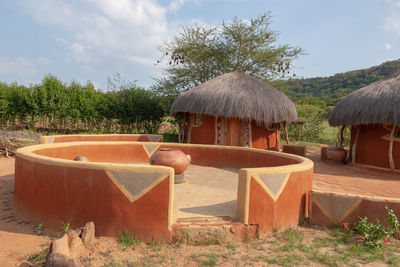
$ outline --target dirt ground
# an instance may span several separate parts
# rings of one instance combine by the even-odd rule
[[[100,237],[86,252],[82,260],[87,266],[126,266],[121,264],[125,263],[130,266],[157,266],[161,265],[172,266],[215,266],[214,261],[219,266],[251,266],[282,265],[291,266],[292,264],[317,266],[324,265],[339,266],[324,262],[324,254],[314,256],[315,252],[303,252],[299,255],[295,254],[287,258],[289,254],[281,254],[279,239],[272,239],[249,241],[223,245],[197,246],[181,244],[145,244],[141,243],[134,248],[122,249],[116,238],[110,238]],[[57,233],[44,229],[44,231],[34,231],[37,225],[18,216],[13,209],[12,202],[14,182],[14,158],[8,158],[0,157],[0,266],[31,266],[26,259],[29,255],[33,255],[49,245],[50,240],[56,237]],[[318,152],[314,151],[308,155],[315,163],[315,169],[313,189],[326,190],[333,192],[346,192],[367,195],[394,197],[400,197],[400,178],[398,174],[380,172],[368,169],[361,169],[337,163],[320,161]],[[300,247],[308,248],[312,251],[316,238],[331,238],[329,232],[312,228],[299,228],[301,240],[294,251],[298,251]],[[390,260],[378,257],[377,262],[373,262],[368,266],[386,265]],[[279,258],[266,258],[265,251],[279,255],[286,255]],[[322,245],[323,251],[330,250]],[[334,256],[337,248],[335,244]],[[309,255],[304,253],[314,253]]]
[[[25,220],[17,215],[12,206],[12,202],[14,186],[14,158],[8,158],[0,157],[0,266],[18,266],[22,263],[24,263],[28,253],[31,252],[36,252],[42,244],[49,244],[49,239],[44,235],[38,235],[33,232],[34,224]]]
[[[332,192],[350,193],[362,195],[400,198],[400,173],[387,172],[371,169],[355,167],[341,163],[321,161],[319,151],[310,151],[307,156],[309,158],[314,161],[314,170],[313,189]]]

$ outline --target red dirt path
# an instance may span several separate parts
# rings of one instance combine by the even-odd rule
[[[361,168],[336,162],[320,160],[320,156],[319,151],[312,151],[306,156],[314,161],[314,172],[313,189],[318,190],[331,192],[348,193],[360,195],[400,198],[400,173],[396,173],[388,171],[382,171],[366,168]]]

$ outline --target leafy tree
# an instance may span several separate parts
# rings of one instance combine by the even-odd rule
[[[276,45],[278,33],[270,29],[270,14],[265,14],[249,21],[239,20],[235,17],[231,22],[223,22],[220,26],[211,28],[197,25],[193,27],[182,27],[182,32],[174,38],[174,42],[165,44],[159,48],[165,58],[169,63],[168,67],[164,69],[166,77],[155,82],[159,83],[154,87],[159,89],[168,84],[166,90],[175,94],[188,89],[224,73],[240,68],[243,72],[266,81],[289,74],[292,61],[302,53],[302,49],[289,46],[289,45]]]
[[[296,140],[309,141],[314,141],[318,139],[323,130],[322,124],[325,116],[326,116],[326,109],[321,108],[318,103],[315,105],[308,103],[297,103],[296,107],[298,114],[299,119],[301,123],[297,124],[291,124],[289,127],[289,137],[290,137]]]

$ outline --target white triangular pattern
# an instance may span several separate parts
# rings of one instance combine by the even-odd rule
[[[277,200],[280,194],[283,190],[283,188],[286,184],[286,182],[288,178],[288,173],[281,173],[279,174],[258,174],[258,175],[265,185],[270,191],[273,195],[274,200]]]
[[[144,149],[147,151],[149,157],[151,157],[151,156],[160,145],[156,144],[143,144]]]
[[[144,190],[151,185],[158,179],[164,175],[163,173],[147,173],[131,172],[111,171],[111,173],[121,186],[123,186],[129,194],[133,197],[134,197],[139,194]]]
[[[155,142],[159,142],[161,138],[160,136],[148,135],[148,139],[149,137],[150,141]]]
[[[361,201],[360,199],[346,197],[342,196],[323,194],[317,194],[313,193],[313,200],[322,210],[326,215],[336,223],[340,223],[343,219],[355,209]]]

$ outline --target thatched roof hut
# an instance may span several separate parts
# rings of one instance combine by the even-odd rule
[[[352,93],[339,102],[331,114],[329,120],[329,124],[332,126],[347,125],[370,124],[376,124],[378,123],[390,125],[395,124],[400,126],[400,69],[388,77],[370,84]]]
[[[400,69],[387,77],[362,88],[352,93],[339,102],[330,115],[329,122],[331,126],[348,125],[352,125],[352,131],[350,147],[350,158],[353,163],[392,169],[400,169]]]
[[[249,119],[253,120],[260,125],[267,125],[272,123],[287,122],[293,122],[298,120],[296,108],[291,100],[279,90],[264,82],[251,76],[244,74],[240,69],[232,72],[224,74],[195,87],[183,93],[176,99],[171,108],[170,113],[175,114],[181,112],[186,112],[211,115],[215,117],[222,116],[226,118],[232,118]]]
[[[170,110],[171,114],[185,113],[185,121],[188,125],[184,125],[186,142],[193,143],[232,145],[246,146],[271,149],[276,149],[279,145],[279,126],[281,122],[292,122],[298,120],[296,108],[290,99],[277,89],[251,76],[244,74],[240,69],[232,72],[224,74],[195,87],[181,94],[174,102]],[[198,120],[201,115],[201,125]],[[263,134],[263,141],[259,140]]]

